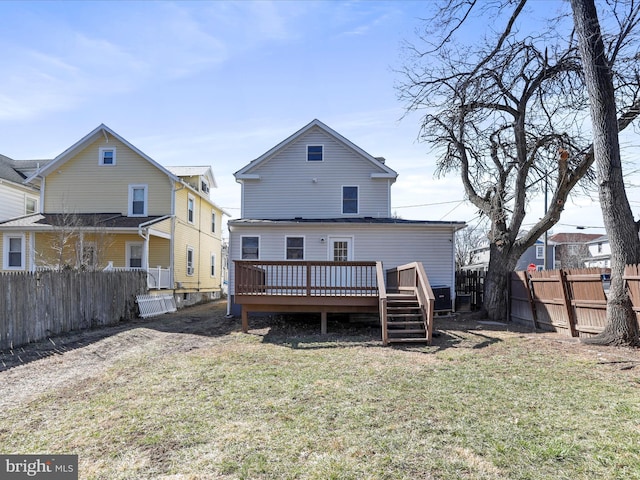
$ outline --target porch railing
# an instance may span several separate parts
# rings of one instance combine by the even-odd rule
[[[340,262],[318,261],[277,261],[235,260],[235,295],[270,296],[369,296],[378,297],[378,276],[375,262]]]
[[[147,285],[148,289],[172,289],[171,280],[171,268],[163,268],[158,266],[156,267],[146,269],[147,275]],[[114,267],[110,261],[109,264],[104,270],[118,271],[137,270],[142,270],[141,268],[123,267]]]

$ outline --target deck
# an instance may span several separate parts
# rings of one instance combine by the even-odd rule
[[[368,313],[379,314],[383,331],[383,341],[386,345],[387,315],[387,290],[399,293],[411,293],[416,299],[424,313],[426,335],[430,341],[432,326],[434,297],[421,264],[414,263],[385,272],[380,262],[281,261],[235,260],[234,302],[242,306],[242,329],[245,333],[249,330],[248,318],[249,312],[270,312],[321,313],[321,334],[327,334],[327,313]]]

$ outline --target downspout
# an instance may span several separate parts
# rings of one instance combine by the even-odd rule
[[[227,266],[227,312],[226,316],[231,318],[231,284],[230,279],[232,251],[231,234],[231,228],[227,222],[229,234],[229,238],[227,250],[227,260],[226,258]]]

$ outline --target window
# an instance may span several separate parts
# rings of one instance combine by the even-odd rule
[[[259,237],[255,236],[256,237],[242,237],[241,242],[241,255],[242,259],[259,259]]]
[[[343,196],[342,214],[358,214],[358,186],[343,186]]]
[[[97,251],[96,244],[92,242],[83,242],[82,247],[82,252],[81,265],[82,265],[91,269],[95,268],[97,265]]]
[[[127,256],[126,260],[126,264],[128,268],[143,268],[143,243],[139,242],[126,242],[126,252]]]
[[[307,161],[323,161],[323,145],[307,145]]]
[[[187,247],[187,258],[186,256],[187,265],[186,263],[187,269],[187,275],[191,277],[194,273],[194,249],[191,247]]]
[[[202,180],[201,183],[201,191],[208,194],[210,190],[209,187],[208,183],[204,180]]]
[[[25,202],[25,214],[28,215],[32,214],[37,213],[38,208],[37,207],[37,200],[33,198],[29,197],[26,197]]]
[[[603,246],[602,242],[599,242],[597,245],[597,253],[602,253],[603,251]]]
[[[216,263],[215,261],[216,259],[215,254],[212,253],[210,257],[210,273],[211,277],[215,277],[215,267]]]
[[[536,248],[536,259],[544,259],[544,246],[542,245],[537,245]]]
[[[148,194],[146,185],[129,185],[129,216],[147,216],[147,198]]]
[[[188,199],[188,212],[187,210],[188,218],[188,222],[192,224],[194,224],[194,222],[195,198],[189,194]]]
[[[107,166],[116,165],[116,148],[99,148],[99,164]]]
[[[214,212],[212,212],[211,223],[211,232],[214,233],[215,233],[216,229],[216,213]]]
[[[286,259],[291,260],[300,260],[304,259],[304,237],[286,237]]]
[[[13,236],[6,235],[4,238],[4,259],[5,269],[10,270],[25,270],[25,240],[23,235],[11,235]]]

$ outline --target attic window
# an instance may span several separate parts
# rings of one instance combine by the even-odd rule
[[[207,182],[203,180],[201,182],[201,191],[204,193],[208,194],[209,192],[209,186]]]
[[[323,161],[323,145],[307,145],[307,161]]]
[[[116,148],[99,148],[99,165],[105,165],[110,166],[116,164]]]

